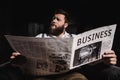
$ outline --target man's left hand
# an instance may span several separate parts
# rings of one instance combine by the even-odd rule
[[[117,57],[114,51],[112,50],[107,50],[102,56],[104,63],[108,65],[113,65],[117,64]]]

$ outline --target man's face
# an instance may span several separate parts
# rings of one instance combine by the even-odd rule
[[[50,30],[51,34],[52,34],[57,36],[63,33],[64,33],[65,28],[67,27],[65,21],[65,16],[62,14],[55,14],[52,19],[50,26]]]

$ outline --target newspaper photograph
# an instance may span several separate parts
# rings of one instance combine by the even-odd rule
[[[116,24],[113,25],[105,26],[90,30],[83,33],[81,33],[72,38],[45,38],[27,37],[23,36],[5,35],[5,36],[11,46],[15,51],[20,53],[27,58],[27,62],[20,66],[25,73],[32,75],[45,75],[60,74],[66,72],[70,70],[81,66],[92,62],[97,61],[101,59],[101,55],[105,52],[105,50],[111,49],[112,47],[114,36],[115,31],[116,27]]]

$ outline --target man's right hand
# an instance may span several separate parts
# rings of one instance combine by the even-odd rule
[[[14,59],[15,58],[19,55],[22,55],[18,52],[14,52],[13,52],[11,57],[10,55],[10,59]]]
[[[9,58],[12,59],[12,63],[16,65],[17,66],[22,65],[22,64],[26,63],[27,60],[25,56],[22,55],[18,52],[13,52],[11,57]]]

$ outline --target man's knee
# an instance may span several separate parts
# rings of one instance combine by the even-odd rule
[[[103,70],[102,73],[113,74],[120,74],[120,67],[114,66],[109,66],[109,67]]]
[[[107,78],[102,80],[120,80],[120,67],[115,66],[111,66],[109,67],[106,69],[104,69],[101,73],[101,77],[103,78]]]
[[[71,73],[73,74],[69,74],[62,77],[56,80],[88,80],[83,74],[77,73]]]

